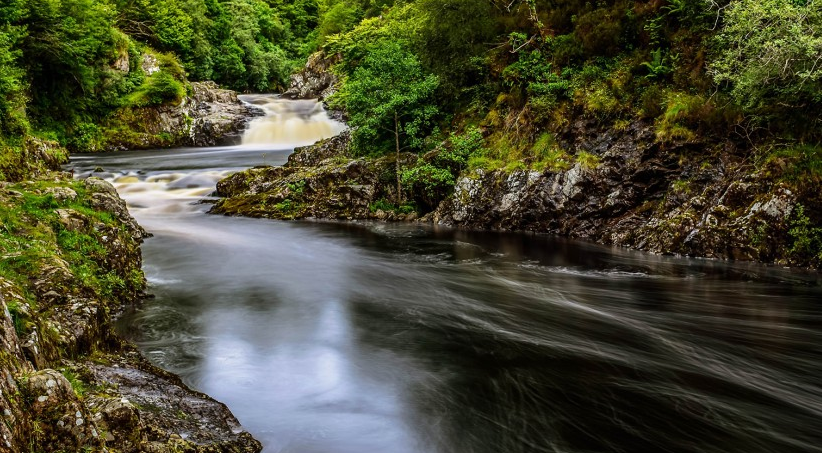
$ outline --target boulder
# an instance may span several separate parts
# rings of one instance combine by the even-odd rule
[[[316,99],[323,101],[336,92],[339,82],[337,76],[330,71],[331,67],[339,61],[339,56],[328,57],[323,51],[312,54],[309,58],[304,68],[291,76],[291,82],[289,88],[281,95],[285,98],[290,99]]]

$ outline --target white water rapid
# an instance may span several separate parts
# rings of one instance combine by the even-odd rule
[[[239,98],[245,102],[261,109],[265,112],[265,116],[254,119],[244,134],[242,140],[244,146],[267,146],[273,144],[295,146],[306,146],[321,140],[335,136],[345,129],[345,125],[337,121],[330,119],[322,104],[314,100],[306,100],[296,101],[284,100],[272,95],[243,95]]]

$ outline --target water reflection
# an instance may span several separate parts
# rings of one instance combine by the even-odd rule
[[[819,274],[702,260],[682,260],[533,235],[485,233],[377,223],[288,223],[204,215],[207,206],[197,204],[217,176],[256,158],[241,147],[198,151],[187,171],[181,157],[146,153],[109,155],[76,161],[77,173],[89,172],[98,165],[109,171],[140,222],[156,235],[144,245],[146,269],[155,298],[122,323],[152,360],[225,403],[270,452],[648,452],[822,452],[822,385],[822,319]]]

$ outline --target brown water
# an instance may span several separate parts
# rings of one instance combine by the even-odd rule
[[[226,403],[269,452],[332,453],[404,452],[481,453],[520,452],[821,452],[822,446],[822,293],[819,275],[752,265],[661,257],[543,236],[471,232],[404,224],[283,222],[206,215],[207,205],[198,204],[219,177],[246,166],[282,163],[291,149],[275,144],[264,149],[243,147],[120,153],[74,158],[78,175],[101,165],[130,204],[133,214],[154,236],[144,244],[145,268],[154,298],[123,322],[123,328],[153,362],[182,376],[186,382]]]

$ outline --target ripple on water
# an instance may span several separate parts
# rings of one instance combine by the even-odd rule
[[[369,223],[289,223],[203,215],[204,207],[192,205],[221,177],[241,167],[260,164],[260,151],[237,148],[126,153],[79,159],[83,173],[103,165],[137,217],[155,236],[145,242],[144,257],[151,290],[156,296],[123,323],[136,328],[138,345],[154,362],[181,375],[186,382],[224,402],[269,451],[317,452],[467,453],[600,452],[801,453],[822,451],[822,384],[822,310],[819,277],[745,264],[655,256],[541,236],[460,231],[412,225]],[[303,116],[312,118],[316,104],[302,104]]]

